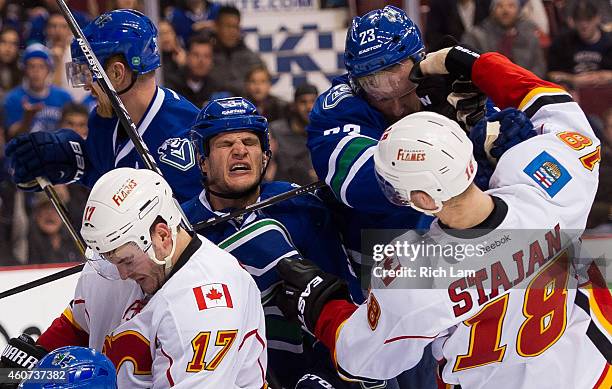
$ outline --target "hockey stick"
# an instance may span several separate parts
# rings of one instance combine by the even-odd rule
[[[256,211],[293,197],[325,187],[326,185],[324,181],[318,181],[313,183],[303,186],[294,189],[277,195],[260,202],[255,203],[251,205],[224,215],[215,217],[203,222],[197,223],[195,227],[197,231],[204,229],[243,215],[247,213]],[[62,278],[80,272],[83,268],[84,264],[80,264],[61,271],[7,290],[0,293],[0,299],[7,297]]]
[[[66,20],[83,54],[87,60],[89,69],[97,82],[109,99],[113,109],[126,132],[133,144],[136,151],[144,162],[145,168],[152,170],[162,176],[163,175],[139,133],[135,124],[111,83],[101,64],[94,53],[82,30],[77,23],[65,0],[56,0],[61,12]],[[175,204],[181,213],[184,223],[188,230],[193,230],[179,203],[175,200]]]
[[[226,214],[214,217],[202,222],[196,223],[193,228],[197,231],[199,231],[206,228],[238,217],[250,212],[256,211],[285,200],[308,192],[312,192],[318,189],[325,187],[326,183],[323,181],[318,181],[313,183],[295,188],[295,189],[276,195],[264,200]]]
[[[67,211],[50,182],[45,177],[37,177],[36,179],[41,188],[42,188],[59,215],[64,225],[67,229],[75,244],[82,255],[85,255],[85,251],[87,246],[81,235],[76,230],[70,219]]]

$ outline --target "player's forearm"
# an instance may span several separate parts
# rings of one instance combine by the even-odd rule
[[[551,91],[565,92],[559,85],[541,79],[531,72],[513,63],[507,58],[500,53],[483,53],[474,63],[472,70],[472,79],[476,86],[480,89],[487,95],[501,108],[513,107],[520,108],[521,104],[532,91],[539,88],[551,88]]]
[[[346,300],[330,300],[324,307],[317,321],[315,332],[315,336],[329,349],[332,356],[334,356],[334,353],[336,340],[339,330],[344,322],[357,310],[358,307]]]

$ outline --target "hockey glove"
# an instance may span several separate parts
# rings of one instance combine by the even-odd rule
[[[417,84],[416,93],[421,103],[423,110],[434,112],[455,120],[457,112],[447,99],[447,97],[452,91],[452,85],[453,81],[447,76],[428,76],[426,77],[422,77],[417,80],[410,80]]]
[[[468,131],[485,116],[487,96],[483,93],[470,81],[457,80],[452,83],[452,92],[448,95],[447,100],[456,109],[456,120],[461,124],[464,129]]]
[[[76,132],[68,129],[61,129],[55,132],[38,132],[20,135],[11,140],[6,146],[5,153],[10,162],[10,167],[13,172],[12,178],[19,188],[28,191],[40,191],[40,187],[36,181],[36,177],[45,177],[53,184],[59,184],[68,183],[79,179],[84,173],[86,167],[84,154],[85,142]]]
[[[0,360],[0,367],[5,368],[20,368],[31,369],[35,367],[40,359],[49,353],[45,349],[35,343],[35,342],[28,334],[21,334],[19,337],[10,339],[3,351]]]
[[[472,70],[473,65],[480,55],[479,51],[464,45],[457,45],[451,48],[446,48],[436,51],[427,54],[426,58],[416,64],[411,71],[410,79],[427,76],[436,75],[445,75],[449,74],[457,79],[471,80]]]
[[[485,120],[480,121],[472,130],[469,135],[474,145],[474,155],[477,160],[482,159],[487,159],[495,165],[500,157],[510,148],[532,137],[537,135],[532,123],[523,111],[513,108],[507,108],[499,112],[494,113]]]
[[[467,131],[485,116],[485,110],[486,96],[470,81],[466,73],[449,74],[444,65],[445,58],[452,48],[446,48],[429,54],[424,60],[417,63],[412,69],[409,77],[412,82],[418,84],[417,93],[426,110],[434,111],[459,122]],[[439,81],[435,83],[431,80],[445,80],[446,87]],[[431,109],[426,104],[431,101]],[[423,69],[430,69],[426,74]],[[444,104],[440,103],[442,97]]]
[[[320,314],[325,304],[330,300],[339,299],[351,301],[347,282],[331,274],[324,272],[311,261],[292,258],[285,258],[280,260],[277,266],[278,271],[284,282],[281,292],[277,294],[277,304],[287,319],[301,323],[310,333],[314,333],[315,327]]]

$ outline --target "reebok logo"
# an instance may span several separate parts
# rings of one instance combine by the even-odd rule
[[[499,247],[500,247],[510,241],[511,241],[511,237],[507,234],[501,238],[492,242],[484,247],[484,252],[487,253]]]

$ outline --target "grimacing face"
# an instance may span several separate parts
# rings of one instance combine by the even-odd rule
[[[259,137],[251,131],[235,131],[220,134],[209,140],[209,155],[201,163],[201,169],[206,174],[208,187],[215,191],[223,193],[234,193],[246,191],[256,185],[260,180],[265,160],[268,158],[264,155]]]
[[[163,266],[153,262],[150,257],[133,242],[129,242],[108,253],[103,254],[104,258],[116,266],[119,274],[122,280],[131,279],[137,283],[146,294],[153,294],[163,285],[165,278],[164,270]],[[151,235],[153,240],[155,246],[155,236]]]
[[[421,103],[416,93],[416,85],[410,81],[409,76],[411,70],[414,65],[412,61],[408,59],[393,66],[363,77],[359,78],[358,82],[364,90],[367,102],[382,113],[391,123],[393,123],[409,114],[420,111],[421,107]]]

